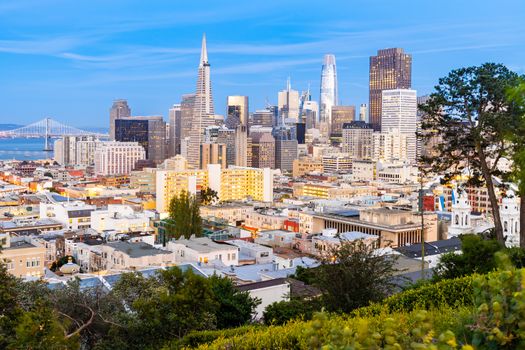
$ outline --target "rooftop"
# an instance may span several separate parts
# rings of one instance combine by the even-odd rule
[[[125,253],[132,258],[139,258],[145,256],[151,256],[161,254],[171,254],[172,252],[165,250],[158,249],[146,243],[142,242],[137,242],[133,243],[126,241],[116,241],[114,242],[110,242],[106,244],[118,251]]]
[[[195,237],[188,239],[182,239],[171,241],[175,244],[181,244],[185,246],[190,249],[197,251],[200,253],[210,253],[218,250],[231,249],[238,249],[238,248],[226,243],[218,243],[206,237]]]

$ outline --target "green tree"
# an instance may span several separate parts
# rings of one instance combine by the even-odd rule
[[[264,323],[267,325],[282,325],[289,321],[298,319],[309,320],[313,317],[314,313],[322,309],[322,304],[318,299],[307,300],[295,298],[287,301],[274,302],[266,307],[263,314]]]
[[[260,304],[260,300],[250,296],[249,292],[243,292],[236,289],[232,281],[228,278],[216,276],[215,275],[209,278],[211,284],[211,288],[218,305],[218,308],[216,312],[217,326],[219,328],[228,328],[240,326],[252,321],[256,311],[256,307]]]
[[[508,140],[512,143],[512,166],[511,179],[518,184],[518,194],[520,198],[520,247],[525,249],[525,82],[522,77],[522,82],[518,86],[511,88],[508,92],[509,100],[513,108],[517,111],[518,117],[507,135]]]
[[[171,199],[169,207],[169,217],[173,224],[169,226],[169,230],[167,230],[167,235],[171,238],[179,239],[181,237],[190,238],[193,234],[197,237],[202,236],[202,220],[200,216],[200,206],[196,197],[184,191],[179,196],[175,196]]]
[[[494,220],[496,238],[503,244],[504,238],[493,176],[503,176],[498,161],[510,153],[512,146],[506,140],[509,126],[514,124],[517,117],[516,111],[508,101],[507,94],[508,89],[517,85],[519,76],[500,64],[487,63],[480,66],[467,67],[451,71],[448,76],[441,78],[426,104],[420,106],[426,115],[422,118],[422,137],[439,137],[442,141],[435,148],[438,156],[428,157],[421,157],[424,163],[428,165],[432,172],[445,175],[445,179],[451,179],[468,169],[470,173],[467,185],[474,186],[486,186]]]
[[[202,205],[207,205],[211,204],[215,202],[219,199],[218,197],[218,193],[212,189],[208,187],[200,191],[201,201]]]
[[[503,245],[494,239],[484,239],[480,236],[471,234],[472,235],[464,235],[460,236],[461,242],[461,254],[457,254],[453,252],[445,254],[442,256],[435,270],[434,280],[455,278],[477,273],[483,274],[492,271],[496,268],[495,254],[503,249]]]
[[[124,274],[114,287],[113,292],[118,296],[126,296],[125,303],[130,312],[122,315],[118,326],[113,326],[110,332],[111,337],[98,347],[110,349],[120,348],[131,349],[157,349],[170,340],[181,338],[189,332],[195,330],[215,329],[217,322],[215,314],[218,306],[211,288],[211,282],[206,278],[196,275],[190,270],[182,272],[177,266],[169,269],[158,271],[154,277],[148,278],[136,273]]]
[[[17,325],[8,348],[9,349],[59,350],[79,349],[80,345],[78,341],[78,333],[67,334],[63,328],[64,322],[60,322],[53,309],[45,305],[39,304],[37,308],[31,311],[24,313],[17,321]]]
[[[393,276],[398,271],[395,267],[396,257],[380,255],[376,253],[374,248],[362,240],[352,242],[342,241],[339,247],[330,248],[322,259],[321,265],[315,269],[316,275],[314,284],[322,291],[322,299],[324,307],[329,311],[342,312],[348,312],[356,308],[368,305],[369,303],[381,300],[394,291],[396,285]]]

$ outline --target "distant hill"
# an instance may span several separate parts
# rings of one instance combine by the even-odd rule
[[[5,130],[10,130],[18,128],[23,126],[24,125],[12,124],[4,124],[0,123],[0,131]]]

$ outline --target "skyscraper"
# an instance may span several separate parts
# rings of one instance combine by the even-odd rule
[[[182,114],[181,104],[174,104],[169,110],[169,140],[168,144],[169,146],[169,150],[167,156],[172,157],[180,153],[181,134]]]
[[[328,137],[331,121],[331,110],[333,106],[337,105],[338,97],[338,87],[335,55],[330,54],[324,55],[324,64],[322,65],[320,89],[320,124],[320,128],[324,135]]]
[[[367,122],[368,116],[368,108],[367,104],[362,104],[360,105],[359,114],[359,120],[362,121]]]
[[[268,109],[263,109],[265,110],[257,110],[253,113],[252,118],[251,124],[250,126],[254,125],[258,125],[266,127],[272,127],[274,123],[274,112]]]
[[[113,104],[110,110],[109,136],[110,140],[115,140],[115,120],[123,118],[127,118],[131,116],[131,110],[127,104],[127,100],[123,99],[113,100]]]
[[[394,90],[386,90],[382,92],[382,107],[381,132],[398,132],[406,136],[407,148],[407,157],[409,161],[415,161],[416,157],[416,142],[417,120],[417,94],[415,90],[405,89],[398,89]]]
[[[250,156],[250,163],[251,161],[251,146],[252,145],[248,146],[248,139],[247,126],[239,125],[235,131],[235,165],[244,167],[248,166],[248,156]],[[247,148],[250,147],[250,149]]]
[[[238,125],[248,126],[248,96],[227,96],[227,117],[225,123],[228,128],[232,129],[236,129]]]
[[[300,105],[299,92],[291,88],[291,83],[289,78],[287,84],[286,90],[283,90],[278,93],[278,105],[280,121],[280,125],[287,124],[285,123],[293,124],[297,123],[299,118],[299,103]]]
[[[206,37],[204,33],[202,41],[201,53],[198,71],[198,75],[191,127],[187,152],[187,159],[189,164],[195,167],[200,166],[200,146],[203,141],[203,131],[206,127],[214,124],[214,112],[211,81],[210,72],[210,65],[208,61],[208,57],[206,43]]]
[[[117,119],[115,122],[115,140],[122,142],[137,142],[144,148],[146,155],[146,159],[151,161],[159,165],[166,157],[166,124],[161,116],[140,116],[138,117],[133,117]]]
[[[373,127],[377,131],[381,130],[382,104],[382,90],[405,89],[411,89],[411,77],[412,55],[404,53],[403,49],[399,48],[389,48],[391,49],[378,50],[378,55],[370,57],[369,80],[369,122]]]

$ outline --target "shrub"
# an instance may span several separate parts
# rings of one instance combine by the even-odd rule
[[[446,307],[452,307],[469,306],[473,304],[473,291],[472,282],[475,276],[466,276],[466,277],[444,280],[431,284],[424,285],[418,288],[407,290],[385,299],[381,302],[372,304],[366,307],[357,309],[350,313],[350,315],[359,316],[367,316],[379,314],[380,312],[410,311],[417,309],[428,309]]]

